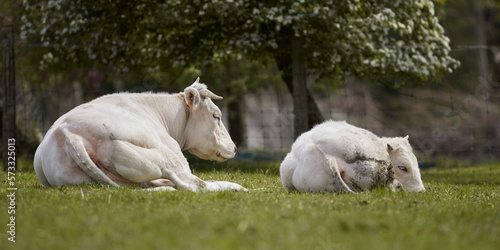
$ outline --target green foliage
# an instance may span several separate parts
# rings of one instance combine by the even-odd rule
[[[281,75],[274,71],[273,72],[274,62],[270,60],[259,60],[261,61],[244,59],[228,59],[227,61],[207,66],[201,68],[202,78],[202,82],[205,82],[211,86],[215,83],[214,89],[219,93],[224,93],[224,103],[236,102],[240,102],[243,100],[245,93],[254,92],[263,87],[268,87],[273,86],[278,90],[285,88],[282,83]]]
[[[187,1],[155,1],[151,0],[131,1],[77,1],[60,0],[48,1],[26,2],[23,18],[22,37],[32,41],[38,41],[51,48],[42,61],[44,67],[69,62],[77,62],[83,60],[83,64],[110,64],[124,72],[132,67],[147,67],[158,69],[160,64],[165,67],[194,65],[198,67],[237,58],[248,57],[256,59],[274,57],[284,54],[291,54],[289,44],[293,36],[301,37],[306,51],[307,68],[316,76],[341,75],[354,75],[399,86],[409,81],[424,81],[430,79],[439,79],[442,74],[452,72],[460,63],[449,56],[449,41],[435,15],[433,3],[429,0],[403,1],[372,0],[368,1],[353,0],[345,1],[268,1],[262,2],[245,0],[201,2],[197,0]]]
[[[0,249],[236,249],[448,249],[496,249],[500,242],[498,237],[500,193],[496,184],[456,184],[455,180],[427,178],[423,172],[427,193],[393,193],[383,188],[357,194],[305,194],[284,192],[278,174],[279,163],[261,164],[242,162],[227,162],[228,168],[215,169],[195,168],[195,173],[205,179],[237,181],[252,190],[248,193],[222,192],[217,193],[165,192],[148,192],[135,187],[111,188],[95,185],[43,188],[33,172],[17,172],[16,244],[8,242],[4,232],[0,241]],[[7,204],[6,189],[1,189],[0,206],[5,208]],[[6,173],[0,172],[0,180],[5,188]],[[469,167],[485,175],[483,167]],[[1,221],[7,221],[5,210],[0,215]],[[498,169],[500,165],[490,165],[493,169]],[[500,175],[493,175],[497,183]]]

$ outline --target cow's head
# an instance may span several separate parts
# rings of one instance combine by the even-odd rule
[[[422,182],[419,168],[416,156],[413,153],[412,148],[408,140],[408,136],[402,138],[392,138],[388,141],[387,146],[387,150],[389,154],[391,161],[392,169],[394,173],[394,179],[398,180],[402,184],[404,188],[410,192],[424,192],[425,190]]]
[[[186,133],[185,138],[187,139],[186,143],[190,152],[203,159],[222,161],[233,158],[236,152],[236,147],[231,138],[222,121],[222,115],[220,110],[212,101],[212,99],[219,100],[223,98],[216,95],[207,89],[206,85],[199,82],[199,76],[195,82],[184,90],[184,97],[189,113],[186,128]]]

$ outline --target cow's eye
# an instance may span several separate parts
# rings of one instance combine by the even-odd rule
[[[399,169],[406,172],[407,170],[408,169],[404,166],[398,166],[398,170]]]
[[[213,114],[213,118],[218,120],[219,122],[220,120],[220,116],[216,114]]]

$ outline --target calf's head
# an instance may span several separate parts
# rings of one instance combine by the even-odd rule
[[[426,192],[422,182],[417,160],[416,156],[413,153],[412,148],[408,140],[408,135],[404,138],[390,138],[387,144],[387,148],[391,161],[392,169],[394,173],[394,179],[398,180],[402,184],[404,188],[410,192]]]
[[[184,90],[184,100],[186,103],[189,114],[186,126],[186,140],[187,148],[190,152],[203,159],[211,160],[224,161],[228,159],[233,158],[236,152],[236,147],[231,138],[222,121],[222,115],[220,110],[212,101],[212,99],[219,100],[223,98],[208,90],[205,84],[199,83],[199,77],[195,82]]]

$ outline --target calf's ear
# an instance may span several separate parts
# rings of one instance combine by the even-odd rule
[[[387,146],[387,151],[390,155],[391,154],[395,152],[399,149],[397,144],[392,143],[388,143]]]
[[[187,87],[184,91],[184,98],[186,103],[189,108],[193,108],[194,109],[198,108],[198,107],[200,103],[200,94],[197,89],[196,89],[192,87]]]

